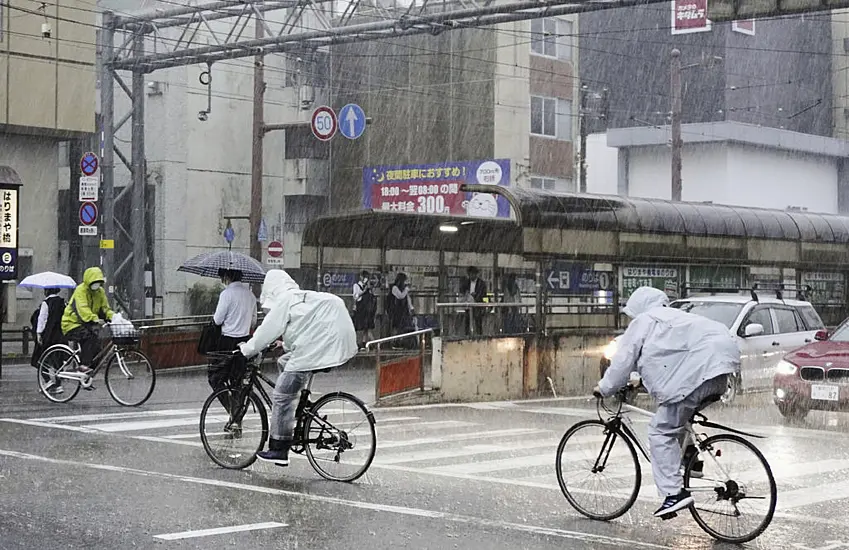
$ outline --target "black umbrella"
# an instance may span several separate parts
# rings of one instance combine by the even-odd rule
[[[248,283],[263,283],[265,278],[265,271],[261,263],[241,253],[229,251],[219,251],[201,254],[192,258],[179,267],[178,271],[190,273],[205,277],[218,278],[220,269],[241,271],[242,275],[242,281]]]

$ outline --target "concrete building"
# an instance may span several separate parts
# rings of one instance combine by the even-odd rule
[[[595,89],[602,83],[609,89],[609,111],[588,140],[588,191],[665,199],[671,198],[670,53],[674,47],[682,52],[682,199],[746,206],[844,213],[849,208],[846,154],[849,148],[835,132],[842,115],[832,108],[832,87],[843,81],[832,66],[832,25],[828,17],[777,19],[718,25],[707,22],[700,27],[685,29],[670,27],[670,4],[674,11],[677,2],[582,15],[581,63],[586,84]]]
[[[60,193],[69,188],[70,174],[68,141],[92,135],[95,129],[95,17],[90,3],[82,0],[61,0],[42,4],[18,0],[0,4],[0,165],[9,166],[18,173],[23,183],[21,190],[19,244],[19,277],[46,270],[68,271],[69,238],[59,230],[69,214],[60,203]],[[18,288],[18,324],[27,323],[32,310],[43,296]]]
[[[564,191],[575,190],[575,143],[578,128],[577,87],[576,17],[563,17],[503,24],[496,27],[450,31],[435,37],[426,35],[337,47],[333,49],[334,75],[333,103],[339,106],[349,102],[361,104],[374,121],[363,137],[355,142],[336,140],[332,146],[331,210],[335,212],[363,208],[361,197],[363,166],[399,165],[485,159],[509,159],[512,163],[510,184]]]

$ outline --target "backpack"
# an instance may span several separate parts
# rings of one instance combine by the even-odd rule
[[[40,306],[36,309],[31,316],[30,321],[30,330],[34,338],[37,338],[37,328],[38,320],[40,313]]]

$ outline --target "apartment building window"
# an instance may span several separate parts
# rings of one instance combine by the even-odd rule
[[[531,134],[563,140],[572,140],[572,108],[571,101],[557,98],[550,98],[539,96],[531,96]]]
[[[531,19],[531,50],[532,54],[564,60],[570,60],[572,56],[572,35],[573,27],[572,22],[553,18]]]
[[[570,179],[555,178],[539,176],[530,176],[530,184],[531,188],[559,192],[575,192],[573,181]]]

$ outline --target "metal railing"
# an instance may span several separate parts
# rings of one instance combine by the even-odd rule
[[[454,310],[453,314],[459,318],[466,317],[465,323],[469,336],[478,336],[490,334],[521,334],[532,332],[533,316],[536,312],[536,304],[531,304],[519,302],[498,302],[492,303],[482,302],[445,302],[436,304],[439,317],[440,335],[444,337],[459,336],[448,329],[449,324],[447,316],[451,314],[450,310]],[[518,321],[520,330],[506,331],[504,322],[511,309],[521,311]],[[496,323],[495,330],[489,331],[482,329],[479,334],[476,324],[481,323],[489,318],[494,318]]]
[[[426,344],[425,341],[425,335],[434,333],[432,328],[427,328],[419,330],[378,339],[370,341],[365,344],[366,350],[376,346],[375,375],[375,402],[379,401],[380,397],[381,351],[381,345],[387,343],[414,337],[418,337],[419,343],[419,356],[421,367],[419,386],[420,391],[424,391],[425,387],[425,377],[424,360]]]

